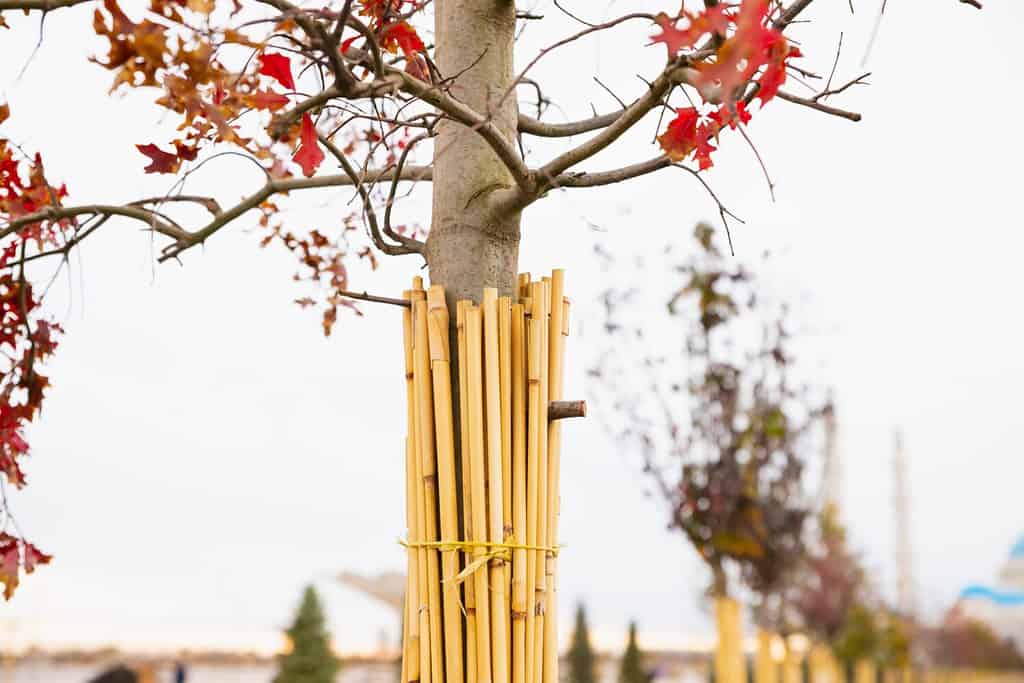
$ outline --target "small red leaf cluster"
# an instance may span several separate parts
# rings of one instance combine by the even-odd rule
[[[426,4],[419,0],[360,0],[360,14],[370,18],[370,25],[381,47],[393,54],[400,52],[405,56],[409,64],[419,67],[422,53],[426,50],[424,43],[413,26],[405,18]],[[357,36],[344,42],[341,47],[343,53],[361,36]],[[425,79],[426,74],[421,75],[412,70],[413,75]]]
[[[719,41],[713,57],[693,63],[698,76],[692,84],[704,98],[715,92],[713,100],[724,103],[720,108],[703,116],[693,107],[676,110],[677,116],[659,138],[663,151],[674,161],[681,161],[692,154],[702,171],[713,166],[710,155],[716,148],[710,143],[727,124],[731,129],[750,120],[745,104],[759,98],[762,106],[775,97],[780,87],[785,81],[787,60],[800,55],[799,49],[790,47],[782,33],[769,24],[770,0],[742,0],[738,6],[714,5],[697,14],[682,9],[675,18],[662,13],[655,18],[660,31],[652,38],[652,42],[665,44],[670,61],[695,46],[703,39],[714,37]]]
[[[680,108],[676,109],[676,116],[668,125],[665,131],[658,139],[665,154],[673,161],[682,161],[691,155],[698,162],[700,170],[705,170],[713,166],[711,155],[717,148],[710,143],[712,139],[717,140],[720,131],[726,127],[735,129],[738,124],[747,124],[751,118],[743,100],[730,104],[726,105],[702,117],[694,107]]]
[[[272,222],[278,208],[271,202],[265,202],[259,207],[263,214],[260,224],[270,229],[270,233],[261,240],[261,247],[277,240],[298,258],[302,271],[294,275],[294,281],[307,282],[327,288],[322,316],[322,326],[325,337],[330,335],[337,320],[339,307],[347,307],[362,317],[362,313],[352,300],[338,293],[348,289],[348,269],[344,262],[350,251],[347,235],[358,229],[351,218],[347,220],[339,238],[330,238],[317,229],[310,230],[306,236],[299,236]],[[318,302],[309,296],[296,299],[296,303],[304,308],[313,306]],[[376,265],[372,252],[364,248],[358,256],[370,259],[372,267]]]
[[[20,463],[30,450],[24,431],[41,409],[49,379],[39,372],[40,365],[51,357],[57,347],[56,336],[62,332],[61,326],[38,317],[39,302],[31,284],[26,278],[24,259],[29,254],[60,247],[66,240],[66,231],[72,224],[67,220],[53,220],[22,225],[7,234],[0,256],[0,366],[0,487],[8,483],[19,489],[27,483]],[[67,192],[64,186],[56,187],[48,183],[39,154],[30,160],[17,158],[13,147],[7,139],[0,137],[0,224],[8,225],[13,221],[49,207],[59,207]],[[48,562],[50,558],[25,539],[12,535],[0,526],[0,583],[4,583],[4,596],[9,599],[18,584],[20,567],[30,574],[36,565]],[[10,519],[10,510],[2,510],[5,519]],[[10,110],[5,105],[3,111],[5,119]]]
[[[26,574],[32,574],[38,565],[50,563],[52,557],[42,552],[30,542],[4,532],[0,532],[0,582],[4,587],[3,593],[5,600],[10,600],[19,583],[20,569],[24,570]]]

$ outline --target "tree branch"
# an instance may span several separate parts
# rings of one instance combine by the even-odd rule
[[[561,174],[553,179],[554,187],[576,188],[593,187],[613,184],[644,175],[672,166],[673,162],[664,154],[654,158],[628,166],[612,170],[600,172],[573,172]]]
[[[534,183],[529,169],[511,141],[486,117],[433,85],[424,82],[402,71],[388,67],[389,76],[401,90],[416,97],[440,110],[454,120],[477,132],[493,150],[512,175],[516,183],[522,192],[533,192]]]
[[[780,99],[825,113],[852,121],[859,122],[862,118],[861,114],[829,106],[816,101],[796,96],[780,90],[777,95]]]
[[[386,255],[423,254],[423,244],[416,240],[395,234],[393,238],[400,244],[393,245],[386,242],[381,235],[375,212],[369,192],[352,165],[342,151],[326,137],[320,134],[319,140],[332,154],[352,181],[362,201],[371,237],[376,247]]]
[[[91,1],[92,0],[0,0],[0,12],[14,10],[37,11],[48,12],[52,10],[69,7]]]
[[[623,112],[619,111],[597,116],[579,121],[563,123],[550,123],[541,121],[522,114],[519,115],[518,124],[518,132],[543,137],[567,137],[600,129],[609,125],[619,118]]]
[[[650,85],[647,92],[619,114],[615,121],[606,127],[602,132],[576,147],[556,157],[537,171],[540,182],[550,187],[556,177],[564,171],[578,163],[593,156],[613,143],[655,107],[661,103],[662,99],[674,85],[681,83],[690,83],[693,79],[693,69],[670,65]]]

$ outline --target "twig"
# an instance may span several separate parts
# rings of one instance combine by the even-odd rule
[[[408,308],[412,306],[408,300],[371,295],[364,291],[363,293],[340,290],[336,290],[335,294],[347,298],[404,307]]]

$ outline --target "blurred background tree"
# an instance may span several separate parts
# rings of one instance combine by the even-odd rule
[[[634,287],[617,287],[604,291],[606,348],[589,374],[597,383],[596,398],[603,399],[613,437],[644,458],[644,467],[667,504],[671,526],[680,530],[706,563],[711,573],[710,593],[718,598],[730,595],[729,572],[761,596],[779,590],[787,573],[800,564],[804,552],[803,528],[810,509],[801,485],[810,434],[823,410],[807,387],[796,382],[786,306],[771,305],[751,271],[723,252],[710,225],[696,225],[693,252],[679,263],[668,249],[665,255],[682,282],[667,298],[668,328],[663,335],[645,318],[630,316],[646,293]],[[659,346],[662,340],[679,338],[682,328],[683,348],[666,349]],[[620,263],[607,252],[604,259],[609,270]],[[630,282],[617,272],[610,282]]]
[[[310,585],[305,590],[293,624],[286,631],[290,646],[286,654],[280,657],[279,673],[274,679],[274,683],[332,683],[341,665],[332,650],[319,597],[314,587]]]
[[[633,620],[629,625],[627,645],[621,659],[619,677],[619,683],[648,683],[649,677],[643,668],[642,657],[637,640],[637,624]]]
[[[595,668],[595,656],[590,642],[589,629],[584,606],[581,602],[577,605],[573,635],[567,657],[569,669],[568,674],[568,683],[596,683]]]

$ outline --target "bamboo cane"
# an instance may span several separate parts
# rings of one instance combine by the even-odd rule
[[[418,401],[419,389],[415,381],[415,319],[410,306],[409,329],[409,366],[408,379],[411,401],[410,416],[412,439],[414,522],[413,538],[417,543],[426,540],[424,512],[422,463],[420,456],[421,425],[418,416]],[[425,548],[415,548],[417,585],[415,611],[419,634],[419,670],[421,682],[432,681],[431,660],[430,616],[428,595],[430,585],[427,568],[427,552]],[[410,293],[411,305],[424,297],[420,278],[414,278],[413,289]]]
[[[519,543],[525,542],[527,521],[526,488],[526,458],[527,422],[524,379],[525,325],[523,306],[517,303],[511,307],[511,378],[512,384],[511,403],[513,443],[512,468],[513,490],[512,495],[515,502],[513,513],[513,538]],[[520,548],[514,551],[512,578],[512,606],[511,616],[513,649],[511,670],[513,683],[526,683],[526,642],[527,585],[526,576],[527,550]]]
[[[772,644],[775,638],[774,634],[765,629],[759,629],[757,635],[757,648],[755,657],[754,678],[754,683],[778,683],[778,667],[772,655]]]
[[[502,481],[503,451],[500,370],[500,349],[497,292],[496,288],[484,288],[482,306],[484,329],[484,348],[487,456],[489,516],[488,541],[500,543],[504,542],[503,497],[504,486]],[[508,596],[505,589],[505,561],[499,558],[491,559],[489,570],[490,586],[493,683],[508,683],[507,639],[508,617]]]
[[[782,683],[801,683],[802,675],[801,667],[802,659],[801,653],[793,646],[792,639],[786,643],[786,651],[782,666]]]
[[[548,389],[549,401],[561,400],[563,392],[564,340],[563,330],[566,311],[563,306],[564,296],[564,270],[557,269],[552,272],[550,299],[550,316],[548,340],[549,367],[548,374]],[[553,551],[547,553],[546,560],[547,599],[545,609],[545,651],[543,680],[557,683],[559,679],[557,585],[556,579],[557,559]],[[557,546],[557,529],[559,505],[561,423],[557,421],[548,421],[548,489],[547,546]]]
[[[537,545],[544,546],[548,544],[547,521],[548,472],[547,465],[547,422],[545,417],[548,400],[548,351],[547,347],[548,335],[548,286],[546,281],[531,283],[531,295],[534,319],[539,323],[539,373],[540,421],[538,434],[537,523]],[[544,660],[547,643],[545,643],[546,569],[546,553],[538,552],[536,556],[536,581],[534,607],[535,616],[534,679],[537,683],[543,683]]]
[[[527,486],[527,512],[526,543],[531,546],[538,545],[538,496],[540,433],[543,427],[540,390],[540,376],[541,328],[539,319],[531,317],[526,320],[529,341],[527,347],[528,385],[528,423]],[[536,584],[537,551],[529,550],[527,554],[527,611],[525,627],[525,658],[527,683],[538,683],[535,676],[536,644],[536,614],[534,608],[534,596]]]
[[[405,620],[406,643],[403,652],[403,683],[412,683],[420,680],[421,659],[420,620],[418,610],[419,600],[418,555],[421,549],[411,548],[408,551],[408,572],[406,585]],[[406,442],[406,480],[408,537],[410,541],[419,541],[416,533],[417,523],[416,507],[417,499],[415,484],[416,476],[414,439],[408,438]]]
[[[488,528],[487,517],[484,418],[483,414],[482,337],[480,309],[469,305],[466,310],[467,372],[467,409],[469,421],[469,439],[471,482],[471,505],[473,540],[477,542],[486,542]],[[482,568],[473,575],[477,600],[476,611],[477,683],[492,683],[491,661],[490,614],[487,570]],[[474,559],[479,562],[487,552],[482,545],[474,548]]]
[[[512,539],[513,525],[512,436],[512,400],[511,375],[512,371],[511,326],[511,297],[499,297],[497,302],[499,353],[501,436],[502,493],[502,515],[503,541],[508,542]],[[512,561],[506,561],[503,566],[504,574],[503,578],[506,600],[510,599],[511,587]],[[506,640],[507,649],[506,658],[511,662],[511,635]],[[506,626],[506,633],[511,634],[510,614],[506,612],[509,622]]]
[[[466,337],[466,311],[471,302],[463,300],[457,303],[458,368],[459,380],[460,435],[462,475],[463,508],[462,512],[463,528],[463,539],[473,539],[471,505],[471,471],[469,439],[468,404],[468,388],[467,371],[468,363]],[[466,632],[466,683],[477,683],[477,638],[475,581],[469,580],[464,583]]]
[[[438,518],[437,482],[432,394],[426,301],[422,297],[413,302],[414,342],[414,380],[416,387],[421,473],[421,486],[424,515],[424,540],[428,542],[438,542]],[[438,559],[439,553],[436,548],[428,548],[427,553],[428,601],[430,634],[431,678],[439,682],[444,680],[444,673],[442,653],[442,623]]]
[[[437,451],[437,477],[441,539],[458,539],[458,518],[451,386],[448,312],[443,288],[436,285],[428,289],[428,337],[434,399],[434,415]],[[442,551],[441,558],[443,582],[441,586],[442,596],[446,683],[463,683],[463,657],[462,624],[459,602],[459,587],[453,580],[459,572],[459,552],[454,549]]]
[[[528,273],[520,273],[517,277],[517,296],[520,300],[521,304],[523,299],[529,296],[529,287],[531,279],[531,275]]]
[[[406,513],[407,535],[410,541],[417,541],[416,503],[417,499],[415,484],[416,479],[414,434],[415,426],[415,406],[413,378],[412,325],[411,307],[404,307],[403,312],[403,330],[407,409],[406,472]],[[410,548],[407,553],[407,571],[405,605],[405,616],[403,628],[403,664],[402,683],[418,681],[420,668],[420,647],[418,601],[418,559],[419,549]],[[411,302],[411,289],[403,293],[403,299]]]
[[[855,667],[854,683],[876,683],[877,679],[877,671],[874,661],[866,657],[857,660]]]

